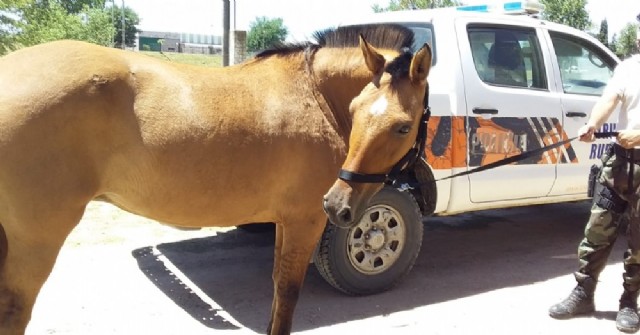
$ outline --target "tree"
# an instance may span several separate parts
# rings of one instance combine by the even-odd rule
[[[461,2],[457,0],[390,0],[389,5],[385,8],[380,7],[378,4],[372,6],[373,11],[375,12],[394,11],[410,9],[420,9],[437,8],[457,6],[461,5]]]
[[[570,26],[583,31],[588,29],[591,25],[589,14],[586,9],[587,0],[541,0],[541,3],[545,5],[545,8],[543,12],[543,18],[550,21]]]
[[[17,24],[19,21],[22,8],[33,0],[2,0],[0,3],[0,56],[12,50],[15,43],[14,38],[18,31]]]
[[[257,17],[254,21],[250,23],[250,29],[247,35],[247,47],[249,51],[257,51],[270,48],[284,42],[288,34],[288,29],[283,24],[282,18],[269,19],[266,17]]]
[[[78,37],[79,41],[80,40],[105,46],[113,46],[114,37],[117,32],[114,26],[111,13],[105,9],[89,8],[82,11],[81,13],[85,15],[84,27]]]
[[[23,8],[21,18],[16,24],[18,31],[15,37],[15,41],[18,45],[25,46],[29,46],[51,41],[63,39],[73,39],[77,37],[82,26],[82,22],[80,17],[76,15],[69,15],[59,1],[39,1]]]
[[[633,54],[638,52],[638,47],[636,42],[637,36],[637,31],[638,27],[637,24],[629,23],[620,31],[620,35],[617,42],[617,54],[623,58],[625,58]]]
[[[125,6],[124,10],[125,26],[125,43],[127,47],[131,47],[135,46],[136,42],[136,35],[141,31],[136,27],[140,22],[138,14],[130,8]],[[121,7],[114,6],[111,10],[118,14],[113,15],[114,18],[113,25],[116,31],[114,41],[116,47],[122,47],[122,16]]]
[[[78,13],[69,13],[61,1],[38,1],[21,9],[21,19],[15,23],[16,32],[12,40],[18,46],[28,46],[61,39],[69,39],[80,40],[102,45],[111,45],[113,35],[115,31],[111,22],[111,15],[103,9],[85,7]]]
[[[609,48],[614,54],[619,55],[617,46],[618,44],[617,35],[618,34],[614,33],[609,44]]]
[[[87,7],[93,9],[101,9],[105,8],[105,4],[106,0],[61,0],[60,2],[62,6],[67,12],[71,14],[75,14],[79,13],[83,11],[84,7]]]
[[[608,23],[606,19],[604,19],[601,21],[599,33],[596,36],[597,39],[606,46],[608,46]]]
[[[0,55],[15,49],[55,40],[64,39],[80,40],[106,46],[113,46],[115,41],[117,46],[121,46],[121,20],[120,9],[114,6],[106,7],[105,0],[0,0]],[[135,45],[135,36],[138,31],[135,25],[139,24],[139,19],[136,13],[129,8],[125,8],[125,37],[126,45],[131,46]]]

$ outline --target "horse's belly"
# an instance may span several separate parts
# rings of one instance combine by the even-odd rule
[[[277,222],[293,212],[321,211],[322,197],[334,181],[337,165],[321,153],[326,150],[283,151],[285,155],[268,157],[261,153],[247,153],[227,155],[213,155],[205,159],[203,155],[170,155],[152,164],[153,169],[127,168],[128,171],[138,171],[119,181],[114,191],[104,193],[109,200],[124,209],[168,224],[189,227],[217,226],[223,227],[255,222]]]
[[[218,195],[210,195],[205,192],[185,192],[175,189],[170,192],[157,192],[152,196],[141,198],[117,194],[105,194],[104,198],[109,202],[127,211],[153,219],[165,224],[183,227],[227,227],[252,222],[272,221],[266,207],[259,208],[258,202],[246,202],[237,194],[232,194],[226,197],[222,194]],[[250,198],[246,195],[245,199]]]

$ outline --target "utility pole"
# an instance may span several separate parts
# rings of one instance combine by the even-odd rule
[[[122,0],[121,17],[121,22],[122,28],[121,26],[122,32],[122,48],[123,50],[126,49],[125,36],[126,38],[125,29],[125,4],[124,0]]]
[[[223,66],[228,66],[229,64],[230,42],[229,44],[230,30],[230,0],[223,0],[223,46],[222,50],[223,56]]]

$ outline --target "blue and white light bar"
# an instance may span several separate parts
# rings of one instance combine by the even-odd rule
[[[504,14],[517,15],[525,14],[534,15],[539,14],[544,9],[544,5],[537,0],[526,0],[522,1],[511,1],[500,4],[491,4],[473,5],[459,6],[455,8],[460,11],[481,12],[500,13]]]
[[[468,5],[466,6],[459,6],[455,8],[460,11],[480,12],[489,12],[490,6],[488,5]]]

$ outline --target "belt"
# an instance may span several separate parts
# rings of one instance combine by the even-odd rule
[[[640,162],[640,148],[628,149],[627,149],[623,147],[618,144],[614,144],[613,146],[615,155],[620,158],[625,158],[627,161]]]

